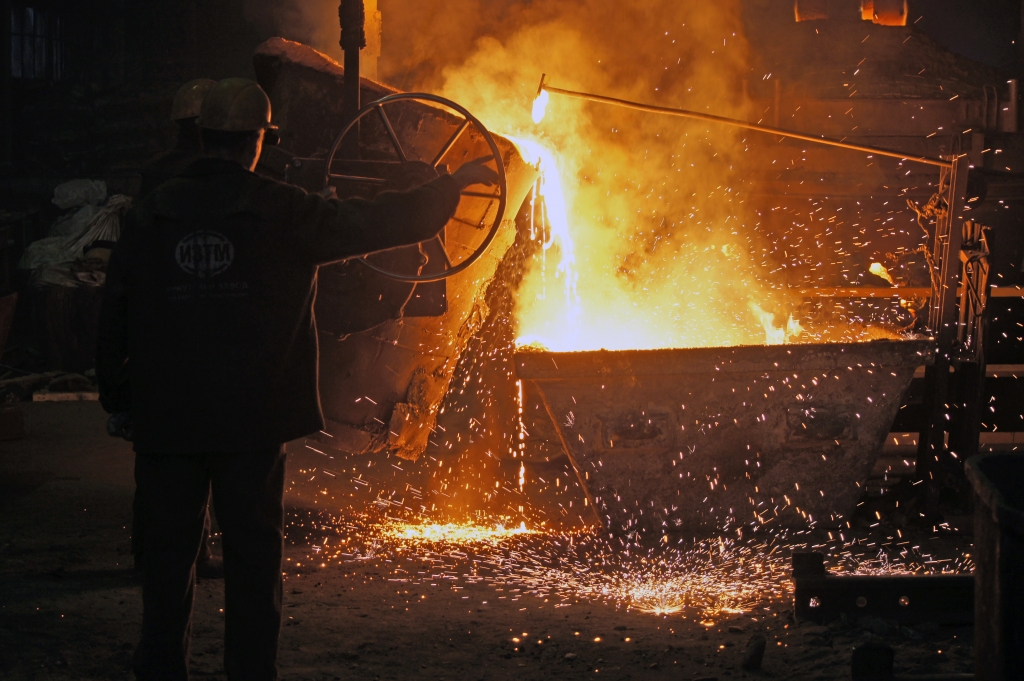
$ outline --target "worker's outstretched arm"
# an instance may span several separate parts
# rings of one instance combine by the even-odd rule
[[[470,162],[451,175],[444,175],[413,190],[383,192],[371,201],[356,199],[344,200],[326,199],[318,195],[302,196],[296,222],[298,237],[316,264],[324,264],[387,249],[415,244],[435,237],[453,216],[458,206],[461,192],[465,187],[475,184],[495,184],[498,175],[478,162]]]

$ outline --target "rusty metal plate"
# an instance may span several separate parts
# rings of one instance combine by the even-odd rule
[[[614,533],[716,531],[741,525],[836,526],[853,510],[916,368],[934,362],[934,342],[930,339],[863,343],[564,353],[520,350],[515,357],[517,375],[540,394],[560,440],[602,522]]]

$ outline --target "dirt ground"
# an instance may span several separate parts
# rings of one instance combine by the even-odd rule
[[[692,608],[669,614],[645,612],[629,599],[603,595],[602,587],[574,591],[576,580],[559,581],[558,574],[570,575],[558,554],[565,538],[513,537],[484,549],[389,542],[371,525],[382,517],[378,509],[350,517],[324,514],[325,505],[310,503],[309,470],[316,467],[318,454],[302,449],[290,457],[289,527],[280,665],[282,679],[518,679],[609,677],[615,679],[849,679],[852,648],[879,636],[895,648],[897,672],[942,674],[971,671],[971,631],[929,624],[903,628],[877,619],[821,626],[793,621],[788,582],[782,572],[771,573],[773,595],[739,612],[707,612]],[[141,588],[129,555],[133,457],[128,444],[106,437],[103,413],[96,403],[27,403],[27,438],[0,444],[0,674],[5,679],[128,679],[141,616]],[[222,678],[222,582],[202,580],[197,589],[191,671],[195,678]],[[761,672],[742,671],[743,652],[753,634],[765,634],[768,644]]]

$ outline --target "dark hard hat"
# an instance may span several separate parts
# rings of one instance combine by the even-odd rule
[[[254,81],[238,78],[229,78],[221,81],[208,93],[203,102],[199,122],[200,127],[211,130],[234,132],[250,132],[262,130],[277,130],[271,124],[271,103],[263,89]]]
[[[209,79],[197,79],[187,83],[180,88],[175,95],[172,106],[171,119],[175,121],[197,118],[200,114],[202,104],[206,95],[217,85],[216,81]]]

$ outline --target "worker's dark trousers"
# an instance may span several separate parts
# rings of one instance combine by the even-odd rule
[[[144,559],[143,547],[146,528],[146,522],[142,510],[142,501],[137,492],[133,500],[133,510],[131,544],[131,551],[138,566]],[[212,558],[212,552],[210,548],[210,539],[212,528],[208,506],[205,514],[203,536],[200,547],[200,551],[197,561],[201,563],[208,561]]]
[[[202,538],[205,512],[211,488],[215,512],[222,532],[225,581],[225,670],[229,681],[272,681],[277,679],[276,662],[282,603],[283,499],[285,456],[282,448],[252,452],[197,455],[137,455],[135,471],[137,490],[148,525],[144,538],[143,634],[133,662],[139,681],[187,680],[196,561]]]

